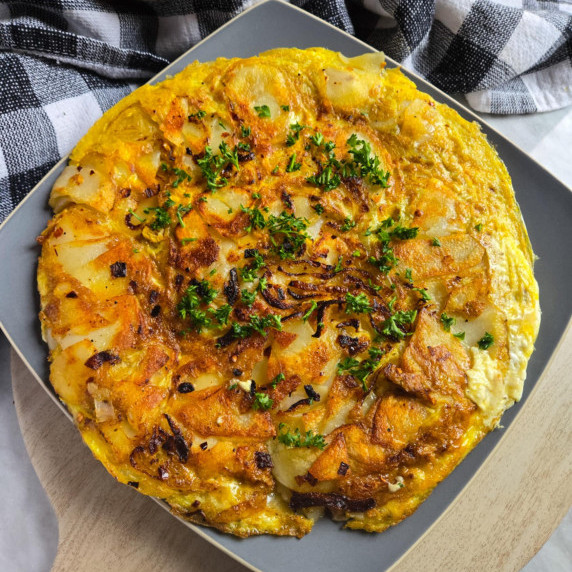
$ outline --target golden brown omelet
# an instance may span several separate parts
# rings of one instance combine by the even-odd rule
[[[533,256],[506,169],[477,126],[420,91],[398,69],[386,69],[381,54],[349,59],[327,50],[278,49],[254,58],[195,63],[157,86],[144,85],[105,114],[79,143],[52,191],[51,204],[56,214],[43,234],[38,276],[43,331],[50,348],[51,382],[95,455],[118,480],[168,502],[177,515],[241,536],[256,534],[305,535],[323,511],[346,521],[349,527],[379,532],[405,518],[500,419],[502,412],[519,398],[539,322],[537,286],[532,273]]]

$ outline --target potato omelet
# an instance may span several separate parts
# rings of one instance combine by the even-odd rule
[[[42,235],[38,276],[43,334],[50,348],[51,384],[73,416],[86,444],[114,477],[148,495],[165,499],[178,516],[240,536],[263,534],[304,536],[323,513],[345,522],[348,528],[379,532],[407,517],[499,420],[504,410],[519,399],[539,323],[538,290],[532,271],[533,256],[507,170],[478,127],[422,92],[397,69],[386,69],[381,53],[349,59],[324,49],[277,49],[252,58],[196,63],[158,85],[144,85],[104,114],[77,146],[52,191],[50,202],[55,214]]]

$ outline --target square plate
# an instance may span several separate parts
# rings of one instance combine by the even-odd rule
[[[285,572],[293,569],[370,571],[386,569],[405,553],[432,525],[469,481],[502,437],[502,431],[493,431],[481,442],[446,480],[442,482],[411,517],[380,535],[340,530],[340,524],[324,519],[317,524],[312,533],[300,540],[291,538],[257,537],[242,540],[213,530],[188,526],[250,568]],[[508,168],[538,261],[535,274],[539,283],[543,318],[535,351],[528,365],[528,377],[521,402],[505,413],[502,424],[507,428],[522,408],[563,334],[572,312],[572,297],[568,291],[572,279],[572,267],[566,258],[572,250],[572,195],[567,188],[517,147],[479,119],[476,115],[419,77],[404,70],[420,89],[453,108],[469,121],[478,120]],[[48,197],[52,186],[65,164],[65,159],[57,164],[25,199],[0,228],[0,259],[4,268],[0,278],[0,326],[39,382],[50,394],[56,403],[65,411],[50,386],[46,346],[41,339],[38,317],[39,304],[35,276],[39,251],[35,238],[44,229],[49,218]],[[278,46],[304,48],[319,46],[342,52],[349,57],[376,50],[366,44],[297,8],[276,0],[270,0],[241,14],[190,50],[152,79],[151,84],[163,80],[167,74],[175,74],[194,60],[207,61],[220,57],[249,57]],[[388,67],[398,65],[388,58]]]

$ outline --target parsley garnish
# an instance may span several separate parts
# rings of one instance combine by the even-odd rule
[[[256,392],[254,396],[254,400],[251,407],[255,410],[260,410],[265,411],[271,409],[273,405],[273,399],[268,395],[266,393]]]
[[[483,225],[480,223],[476,225],[474,226],[476,227],[474,227],[477,232],[480,232],[482,229]]]
[[[189,115],[188,117],[189,121],[196,117],[196,118],[201,119],[206,116],[206,112],[202,110],[200,110],[195,113]]]
[[[368,391],[366,383],[367,378],[377,367],[384,353],[383,351],[378,348],[373,347],[369,349],[369,359],[367,359],[360,361],[354,358],[348,357],[338,363],[337,368],[338,375],[339,374],[346,371],[362,383],[362,387],[364,392]]]
[[[232,308],[228,303],[214,310],[210,309],[216,319],[220,325],[227,325],[228,321]]]
[[[453,334],[456,337],[461,340],[464,340],[465,338],[465,332],[461,332]]]
[[[305,323],[306,322],[317,307],[318,306],[316,302],[317,301],[312,300],[310,306],[310,307],[307,312],[303,315],[302,319]]]
[[[305,232],[309,223],[305,218],[299,218],[292,214],[284,211],[278,216],[271,214],[268,219],[266,225],[269,232],[274,251],[279,255],[282,260],[289,259],[294,259],[301,251],[305,244],[306,239],[310,236]]]
[[[191,242],[197,241],[199,239],[195,238],[183,238],[182,237],[181,242],[183,246]]]
[[[249,215],[250,220],[250,224],[245,228],[246,232],[250,232],[254,229],[264,229],[266,225],[266,222],[262,213],[258,208],[253,208],[245,207],[241,204],[241,210]]]
[[[252,128],[248,127],[241,126],[241,137],[246,138],[250,136],[251,134],[251,129]]]
[[[344,224],[340,227],[341,232],[346,232],[355,227],[357,223],[347,216],[344,221]]]
[[[412,274],[412,270],[409,268],[408,267],[405,271],[405,279],[409,282],[413,282]]]
[[[361,293],[355,296],[347,292],[346,297],[346,313],[371,313],[373,309],[370,304],[369,300],[365,294]]]
[[[340,255],[334,269],[334,273],[339,273],[343,268],[342,264],[343,262],[343,255]]]
[[[176,176],[175,180],[171,183],[171,187],[176,188],[180,185],[179,184],[185,181],[191,181],[192,177],[187,172],[182,169],[175,167],[169,167],[167,164],[163,163],[161,165],[162,170],[167,172],[170,171]],[[168,206],[173,206],[172,204]]]
[[[248,307],[252,306],[256,298],[256,292],[249,292],[248,290],[244,289],[241,292],[241,299],[244,304]]]
[[[424,288],[420,288],[414,287],[416,288],[412,288],[412,290],[417,292],[421,295],[421,299],[424,301],[430,301],[431,299],[426,289]]]
[[[208,317],[205,311],[199,309],[200,303],[208,304],[212,302],[217,295],[217,291],[211,288],[207,280],[203,280],[197,284],[193,284],[188,287],[183,297],[177,306],[177,309],[181,318],[185,319],[189,318],[198,333],[201,333],[203,327],[209,327],[212,321]]]
[[[285,170],[287,173],[299,170],[303,164],[296,162],[296,153],[295,153],[290,156],[288,164]]]
[[[202,173],[206,180],[208,188],[213,192],[217,189],[223,187],[228,184],[228,179],[221,175],[222,171],[232,164],[238,172],[239,168],[237,148],[236,146],[232,152],[225,141],[220,143],[219,148],[220,154],[213,155],[211,147],[205,147],[204,157],[197,159],[197,164],[200,168]]]
[[[411,324],[415,321],[417,314],[417,310],[412,310],[410,311],[399,311],[390,317],[383,323],[382,330],[383,335],[396,340],[402,340],[406,335],[402,328],[407,324]]]
[[[441,244],[438,238],[433,238],[432,242],[432,246],[437,247],[441,247]]]
[[[289,125],[292,132],[287,135],[286,142],[286,146],[293,146],[298,139],[299,141],[300,132],[306,127],[298,123]]]
[[[254,106],[254,108],[258,114],[259,117],[264,118],[270,118],[271,116],[270,109],[267,105],[264,105],[260,106]]]
[[[283,373],[279,373],[271,382],[271,386],[274,390],[277,387],[278,383],[279,383],[285,379],[285,375]]]
[[[257,276],[257,271],[264,267],[265,263],[263,257],[256,251],[254,254],[252,262],[248,266],[242,267],[240,271],[242,279],[246,282],[253,282]]]
[[[444,330],[449,332],[452,326],[456,323],[456,319],[453,317],[449,317],[446,313],[442,313],[440,319],[443,325]]]
[[[290,106],[288,105],[281,105],[281,109],[284,111],[290,111]]]
[[[493,335],[488,332],[486,332],[482,338],[477,342],[479,349],[483,350],[487,350],[488,349],[492,346],[494,342],[494,338]]]
[[[321,215],[324,211],[324,209],[322,205],[318,203],[312,207],[318,215]]]
[[[379,185],[383,187],[387,187],[390,174],[382,168],[379,158],[371,153],[371,145],[364,140],[358,139],[357,135],[353,134],[346,142],[350,148],[349,152],[353,157],[353,165],[350,165],[350,171],[357,172],[362,177],[367,177],[372,185]]]
[[[301,434],[299,429],[297,428],[292,432],[287,429],[285,433],[281,431],[287,426],[283,423],[280,423],[279,428],[280,432],[278,435],[278,441],[288,447],[315,447],[321,450],[325,449],[326,445],[324,436],[319,434],[315,434],[310,430],[303,435]]]
[[[151,224],[150,223],[150,228],[155,231],[168,227],[172,222],[171,218],[167,210],[161,207],[150,207],[143,210],[147,214],[154,211],[155,218]]]

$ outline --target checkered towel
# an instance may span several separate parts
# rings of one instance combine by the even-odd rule
[[[103,112],[205,36],[248,7],[257,0],[26,0],[0,0],[0,222],[59,158],[65,155]],[[294,0],[297,5],[382,50],[445,91],[466,94],[469,104],[479,111],[507,114],[552,110],[572,103],[572,1],[496,0]]]

